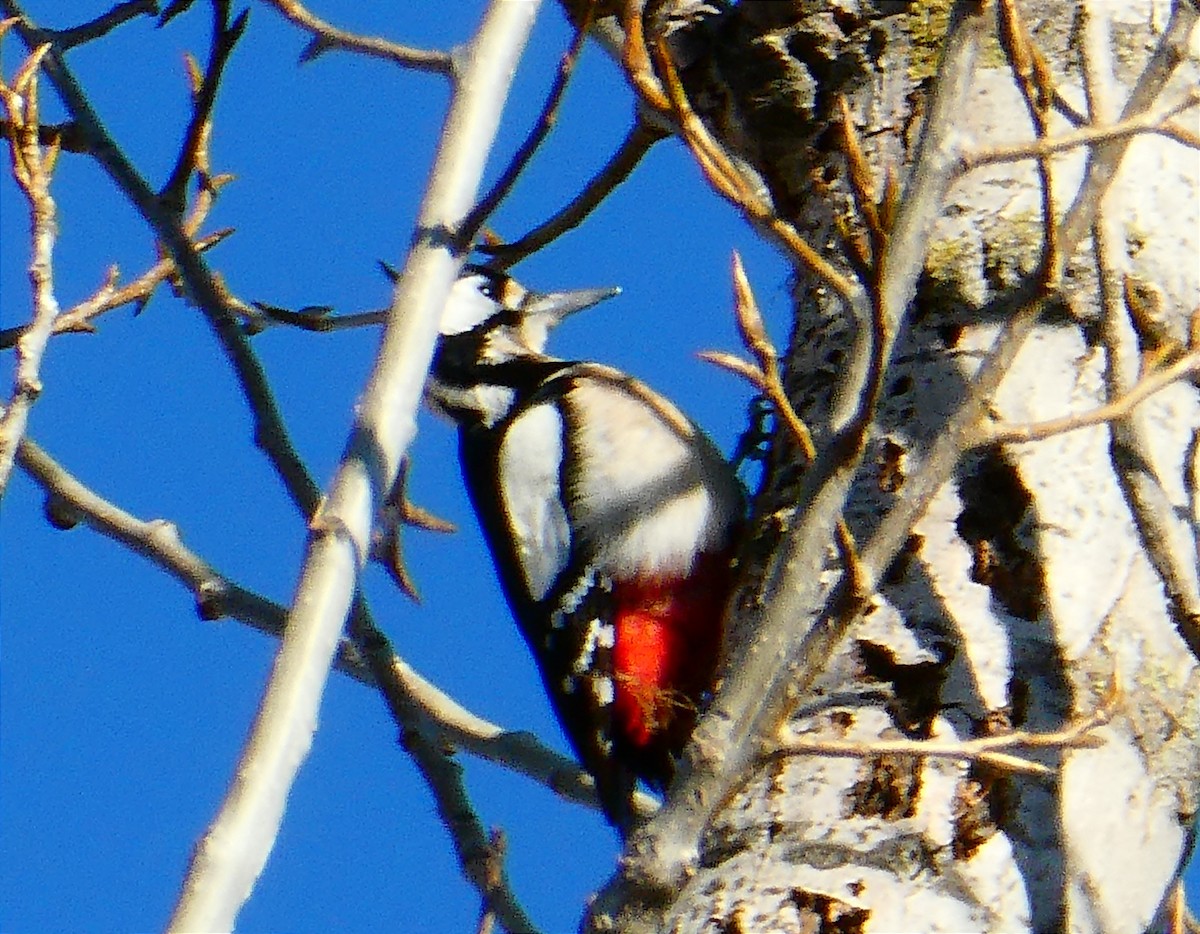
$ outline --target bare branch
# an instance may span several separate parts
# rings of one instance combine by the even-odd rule
[[[228,19],[229,3],[213,3],[213,18],[209,60],[203,76],[198,75],[194,60],[188,57],[193,111],[174,167],[160,191],[160,199],[171,211],[182,215],[186,201],[186,183],[194,171],[206,172],[208,143],[211,132],[211,120],[217,92],[225,67],[248,22],[248,10],[244,10],[230,23]]]
[[[921,758],[941,758],[976,762],[1018,773],[1050,777],[1056,774],[1054,769],[1024,756],[1012,755],[1013,751],[1047,749],[1094,748],[1103,743],[1094,734],[1095,730],[1111,721],[1119,693],[1115,681],[1101,705],[1089,715],[1077,718],[1062,729],[1045,732],[1017,731],[965,740],[947,741],[915,739],[871,739],[863,741],[820,739],[807,740],[796,734],[785,735],[778,750],[772,752],[768,758],[802,755],[859,758],[887,755]]]
[[[13,176],[29,203],[31,234],[29,274],[32,288],[33,318],[17,340],[15,384],[7,404],[0,409],[0,498],[4,496],[18,447],[26,429],[30,409],[43,388],[40,376],[41,363],[59,308],[54,292],[52,258],[56,237],[57,208],[48,188],[58,148],[43,149],[38,140],[39,114],[37,68],[51,47],[41,44],[17,70],[10,86],[0,75],[0,98],[9,116],[9,143]],[[14,23],[12,19],[0,25],[0,42]]]
[[[125,0],[114,5],[111,9],[91,20],[74,27],[58,30],[46,30],[46,38],[60,49],[66,50],[103,37],[122,24],[142,15],[153,16],[159,14],[157,0]]]
[[[539,4],[496,1],[489,8],[469,51],[469,62],[454,95],[427,193],[418,218],[418,234],[395,292],[392,315],[343,457],[322,509],[313,517],[311,537],[283,641],[240,765],[222,809],[196,850],[170,930],[228,929],[262,869],[277,834],[288,792],[311,743],[319,704],[340,630],[354,599],[357,575],[369,553],[370,530],[382,493],[391,487],[415,428],[415,417],[432,354],[442,307],[463,258],[454,246],[458,227],[470,207],[498,124],[501,106]]]
[[[463,223],[460,235],[466,245],[472,241],[479,230],[508,194],[557,121],[557,113],[586,38],[591,19],[590,13],[577,28],[570,46],[562,59],[554,82],[537,121],[516,153],[491,189],[476,205]]]
[[[678,120],[681,134],[711,185],[720,194],[743,211],[750,220],[768,231],[790,254],[798,268],[805,268],[826,282],[854,312],[864,311],[861,290],[857,289],[827,260],[802,237],[795,226],[778,215],[768,200],[760,195],[756,186],[732,159],[691,107],[665,43],[661,42],[655,47],[659,63],[664,72],[674,118]],[[648,97],[644,100],[649,104],[653,100]],[[643,87],[635,81],[635,87]]]
[[[959,177],[986,165],[1030,159],[1040,159],[1076,148],[1139,134],[1156,134],[1166,136],[1192,148],[1200,148],[1200,139],[1193,134],[1169,122],[1171,118],[1200,104],[1200,92],[1193,90],[1181,102],[1167,109],[1144,114],[1108,125],[1089,126],[1060,136],[1042,138],[1033,142],[991,147],[978,152],[964,154],[954,173]]]
[[[588,182],[583,191],[557,214],[518,240],[507,244],[481,244],[479,250],[495,257],[496,264],[505,268],[541,249],[560,236],[582,223],[616,187],[626,180],[654,144],[666,137],[664,132],[639,121],[633,126],[618,150],[605,166]]]
[[[1153,369],[1115,399],[1103,405],[1085,412],[1045,421],[1021,425],[1008,425],[987,421],[981,422],[966,443],[970,448],[1010,443],[1028,443],[1079,429],[1113,422],[1128,417],[1137,406],[1156,393],[1173,384],[1200,374],[1200,351],[1192,351],[1169,365]]]
[[[1038,141],[1047,139],[1049,131],[1049,117],[1053,96],[1053,80],[1046,62],[1033,42],[1013,0],[999,0],[999,37],[1017,86],[1024,100]],[[1053,179],[1053,165],[1049,155],[1038,155],[1037,168],[1042,196],[1043,236],[1041,269],[1044,287],[1049,290],[1057,286],[1057,277],[1061,273]]]
[[[298,0],[265,0],[283,16],[295,25],[312,34],[312,39],[300,57],[302,61],[308,61],[330,50],[342,50],[382,59],[414,70],[432,72],[453,79],[455,70],[452,56],[448,53],[418,49],[376,37],[358,35],[335,27],[313,14]]]
[[[263,370],[247,341],[237,316],[227,305],[225,294],[190,240],[177,215],[167,209],[108,134],[58,51],[51,49],[42,67],[76,123],[92,142],[93,157],[152,227],[174,262],[188,294],[205,315],[231,363],[253,414],[255,441],[275,466],[290,496],[305,516],[313,515],[321,494],[293,447]],[[24,16],[16,0],[0,0],[0,9],[17,19],[16,29],[28,46],[42,33]]]
[[[57,146],[61,152],[85,153],[90,151],[90,143],[80,131],[79,127],[73,122],[53,124],[42,123],[38,128],[38,141],[43,147]],[[10,137],[13,131],[11,123],[6,119],[0,118],[0,135]]]

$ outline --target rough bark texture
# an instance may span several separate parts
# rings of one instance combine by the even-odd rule
[[[981,447],[966,455],[919,522],[872,603],[790,723],[805,739],[970,738],[1016,730],[1055,731],[1096,708],[1119,677],[1114,714],[1091,748],[1043,750],[1035,758],[1055,770],[1049,778],[945,758],[774,756],[727,801],[701,843],[699,867],[665,914],[671,931],[1140,931],[1163,925],[1162,904],[1187,859],[1200,807],[1200,671],[1146,539],[1166,535],[1194,584],[1197,554],[1200,398],[1196,382],[1182,381],[1151,397],[1118,429],[1103,424],[1028,443]],[[844,165],[831,124],[836,93],[847,95],[879,182],[888,163],[905,179],[951,4],[842,2],[744,3],[708,24],[708,44],[689,45],[684,76],[693,103],[722,142],[757,169],[780,213],[834,257],[848,213]],[[1160,135],[1135,140],[1104,206],[1110,273],[1148,291],[1154,329],[1106,319],[1094,243],[1085,237],[1047,308],[989,406],[1003,423],[1036,422],[1094,408],[1109,399],[1111,374],[1187,341],[1188,320],[1200,302],[1200,155]],[[900,339],[846,518],[860,543],[870,536],[967,390],[1005,315],[988,311],[1036,267],[1042,250],[1042,204],[1036,162],[1026,160],[980,168],[955,183],[935,229],[910,324]],[[820,446],[829,440],[832,385],[852,352],[853,323],[822,282],[801,276],[796,285],[796,318],[787,359],[788,391]],[[742,619],[771,597],[771,560],[796,517],[796,496],[804,468],[785,432],[773,440],[764,486],[757,499]],[[1034,139],[1028,113],[994,32],[987,38],[959,128],[965,152]],[[1059,0],[1021,0],[1019,8],[1064,100],[1086,115],[1078,4]],[[1091,4],[1093,15],[1107,17],[1116,113],[1159,40],[1172,5],[1144,0]],[[1057,210],[1072,203],[1088,151],[1080,147],[1053,159]],[[1159,100],[1167,105],[1196,85],[1200,70],[1195,33],[1190,53]],[[1152,478],[1165,528],[1152,530],[1136,508],[1140,478]],[[1070,131],[1068,120],[1054,116],[1050,133]],[[754,638],[750,623],[735,638]]]

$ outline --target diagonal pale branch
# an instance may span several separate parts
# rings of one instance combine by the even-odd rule
[[[36,443],[26,437],[18,450],[17,465],[45,491],[47,521],[62,530],[82,524],[150,561],[186,588],[193,595],[199,617],[207,619],[231,618],[276,639],[283,634],[288,609],[233,582],[188,547],[172,522],[140,519],[101,496],[74,476]],[[568,800],[600,810],[592,779],[571,759],[548,748],[528,732],[509,730],[472,712],[430,682],[386,645],[384,649],[395,689],[426,717],[429,727],[459,749],[530,778]],[[338,670],[366,686],[375,686],[375,678],[357,649],[347,640],[342,640],[335,663]],[[639,795],[637,802],[639,814],[650,814],[656,805],[649,796]]]
[[[49,51],[49,45],[42,45],[31,53],[8,84],[0,75],[0,98],[9,116],[9,146],[13,176],[28,201],[30,224],[30,263],[28,268],[33,304],[32,319],[15,344],[17,357],[13,390],[6,404],[0,406],[0,500],[6,491],[18,447],[26,429],[30,410],[42,390],[41,363],[60,309],[55,295],[52,259],[57,236],[57,207],[50,193],[50,181],[58,151],[55,145],[43,149],[39,141],[38,67]],[[15,22],[9,19],[0,25],[0,42]]]
[[[229,929],[265,863],[282,820],[287,794],[312,741],[318,708],[340,632],[352,604],[358,573],[367,557],[375,510],[395,479],[403,455],[415,432],[415,416],[434,346],[441,309],[463,258],[454,248],[458,226],[470,207],[499,123],[501,108],[539,5],[494,0],[467,53],[467,65],[453,97],[426,195],[418,216],[417,235],[393,298],[392,314],[343,456],[323,507],[314,515],[310,540],[284,638],[261,707],[222,809],[196,850],[169,929],[177,931]]]

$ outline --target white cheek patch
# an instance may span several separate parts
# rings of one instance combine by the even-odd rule
[[[514,540],[528,592],[534,600],[542,600],[567,563],[571,545],[570,525],[562,499],[560,472],[563,457],[562,418],[554,405],[545,403],[531,408],[517,417],[506,432],[499,451],[498,467],[501,478],[511,478],[511,483],[501,483],[501,499]]]
[[[481,289],[488,281],[487,277],[480,275],[472,275],[457,280],[451,289],[440,322],[440,333],[445,336],[461,334],[471,330],[484,322],[497,311],[496,303],[482,294]]]

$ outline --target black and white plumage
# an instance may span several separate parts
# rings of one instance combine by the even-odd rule
[[[594,776],[609,819],[619,826],[627,825],[626,801],[638,777],[660,787],[667,783],[714,672],[729,581],[729,551],[744,510],[744,495],[732,469],[712,443],[669,402],[626,374],[598,364],[558,360],[544,353],[548,332],[567,315],[616,294],[614,289],[535,294],[498,271],[472,266],[463,270],[448,303],[426,397],[433,409],[458,423],[462,471],[510,607],[535,658],[559,720],[584,765]]]

